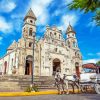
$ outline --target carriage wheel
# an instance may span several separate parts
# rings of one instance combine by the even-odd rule
[[[87,93],[87,86],[83,86],[81,91],[84,93]]]
[[[99,84],[95,84],[95,92],[98,94],[100,94],[100,85]]]

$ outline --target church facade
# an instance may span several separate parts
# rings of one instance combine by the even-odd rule
[[[13,41],[13,43],[7,48],[7,52],[5,56],[0,59],[0,74],[5,75],[13,75],[11,74],[18,75],[31,75],[32,73],[32,71],[35,76],[52,76],[55,72],[59,70],[63,73],[69,75],[73,75],[71,74],[75,73],[79,76],[80,73],[82,68],[82,57],[78,44],[76,36],[76,32],[75,32],[70,24],[66,30],[66,37],[68,38],[64,39],[63,36],[62,31],[60,30],[55,26],[49,27],[51,26],[46,26],[46,29],[44,35],[41,39],[37,41],[36,36],[36,21],[37,19],[32,10],[30,9],[24,19],[24,24],[22,30],[22,37],[17,41],[19,42]],[[34,67],[31,66],[34,65]]]

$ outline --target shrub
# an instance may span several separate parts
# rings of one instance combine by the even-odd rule
[[[39,90],[38,91],[38,86],[34,85],[35,86],[30,87],[32,86],[28,86],[25,90],[25,92],[29,92],[33,91],[38,92]]]
[[[31,88],[36,92],[40,91],[38,90],[38,86],[35,85]]]
[[[31,92],[32,91],[32,87],[28,86],[25,90],[25,92]]]

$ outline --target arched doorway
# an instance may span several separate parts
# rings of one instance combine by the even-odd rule
[[[79,63],[77,62],[75,64],[76,74],[80,79],[80,74]]]
[[[25,71],[25,75],[31,75],[32,73],[32,61],[33,57],[30,55],[29,54],[26,58],[26,62]]]
[[[53,76],[57,71],[61,70],[61,64],[60,60],[56,58],[56,59],[53,60]]]
[[[4,64],[4,74],[6,74],[7,66],[7,61],[5,61]]]

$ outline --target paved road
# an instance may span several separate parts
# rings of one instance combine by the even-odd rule
[[[32,96],[18,97],[0,97],[0,100],[100,100],[100,95],[96,94],[72,94],[68,95],[46,95],[36,96]]]

